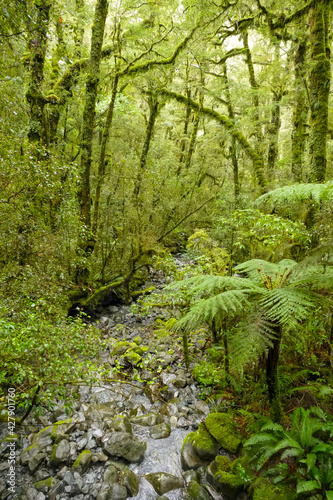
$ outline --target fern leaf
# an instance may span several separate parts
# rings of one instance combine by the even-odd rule
[[[279,424],[271,421],[264,425],[261,429],[261,431],[271,430],[274,431],[279,431],[283,433],[284,433],[284,428]]]
[[[189,288],[193,292],[197,294],[203,293],[208,294],[219,293],[228,290],[242,290],[245,288],[257,290],[257,284],[243,278],[237,277],[206,275],[200,275],[187,279],[173,282],[164,288],[167,290],[177,290],[185,288]]]
[[[274,290],[266,292],[264,297],[260,301],[265,310],[268,319],[283,326],[288,325],[294,327],[308,316],[309,312],[309,308],[315,308],[317,297],[309,291],[289,286],[282,288],[278,288]]]
[[[287,448],[282,454],[280,459],[283,460],[294,457],[298,457],[302,455],[302,451],[298,449],[294,448]]]
[[[320,488],[320,483],[316,481],[310,481],[302,480],[297,483],[297,494],[314,491]]]
[[[287,202],[289,204],[295,202],[301,202],[312,198],[314,201],[319,202],[322,200],[333,199],[333,183],[327,183],[325,184],[297,184],[276,189],[259,197],[254,204],[259,208],[266,207],[269,205],[273,206],[279,204]]]
[[[292,270],[297,264],[297,262],[293,260],[289,259],[284,259],[277,263],[273,263],[260,259],[253,259],[242,263],[235,267],[236,271],[242,272],[247,274],[249,278],[255,282],[261,282],[262,279],[258,271],[259,269],[267,275],[274,276],[276,272],[280,275],[287,269],[288,272]]]
[[[278,438],[271,434],[267,433],[258,433],[260,434],[256,434],[248,439],[244,444],[244,448],[246,448],[259,445],[270,443],[275,444],[278,440]]]
[[[187,314],[176,323],[173,328],[175,330],[191,330],[204,324],[208,324],[211,325],[214,321],[218,322],[227,317],[233,317],[244,311],[244,308],[250,305],[247,296],[251,291],[249,288],[244,290],[230,290],[219,294],[208,299],[203,299],[196,303]]]

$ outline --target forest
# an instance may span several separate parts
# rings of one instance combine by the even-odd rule
[[[150,0],[5,0],[0,7],[0,477],[0,499],[41,500],[125,500],[130,497],[139,500],[333,500],[333,206],[333,104],[331,96],[331,0]]]

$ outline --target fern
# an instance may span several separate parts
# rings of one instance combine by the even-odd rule
[[[241,290],[230,290],[219,294],[208,299],[203,299],[196,303],[186,315],[177,322],[173,328],[175,330],[181,330],[185,329],[189,331],[194,329],[204,324],[212,325],[214,321],[218,324],[226,317],[234,317],[243,312],[245,308],[251,306],[247,296],[253,290],[249,289],[245,289]]]
[[[198,295],[202,294],[204,295],[218,293],[228,290],[243,290],[245,288],[256,290],[258,285],[247,279],[245,284],[244,279],[237,277],[219,276],[205,275],[201,275],[180,281],[176,281],[164,288],[167,290],[175,290],[190,289],[194,295]]]
[[[283,288],[278,288],[274,290],[266,292],[260,303],[265,309],[267,318],[273,322],[278,323],[283,326],[296,327],[298,323],[307,317],[310,309],[315,307],[318,301],[318,296],[312,293],[308,290],[288,286]]]
[[[333,182],[329,182],[325,184],[297,184],[276,189],[259,197],[254,204],[259,208],[263,208],[269,204],[273,206],[279,204],[297,202],[302,202],[311,199],[318,203],[321,201],[333,199]]]

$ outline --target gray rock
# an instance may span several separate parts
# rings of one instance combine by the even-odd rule
[[[191,480],[188,486],[187,490],[189,497],[190,500],[212,500],[211,496],[205,488],[205,487],[199,484],[200,483],[194,480]]]
[[[51,467],[57,467],[68,460],[70,451],[70,447],[69,443],[66,439],[62,439],[58,445],[54,445],[52,455],[51,453],[50,462]]]
[[[185,376],[177,376],[173,383],[176,388],[184,388],[186,386],[187,382],[187,380]]]
[[[137,416],[138,417],[133,417],[130,419],[132,423],[143,426],[154,426],[163,422],[164,421],[162,415],[155,413],[148,413],[147,415]]]
[[[151,427],[149,431],[149,434],[151,438],[157,440],[157,439],[161,439],[169,437],[171,432],[171,429],[169,425],[165,423],[161,423]]]
[[[186,442],[183,446],[181,453],[181,464],[183,469],[186,470],[193,469],[197,469],[203,465],[208,465],[209,461],[204,460],[197,455],[193,448],[191,443],[190,442]]]
[[[28,467],[31,474],[33,474],[42,463],[43,463],[47,456],[46,453],[39,453],[33,457],[28,463]]]
[[[35,457],[37,454],[41,452],[42,448],[39,444],[40,443],[36,443],[27,448],[21,453],[20,458],[22,465],[27,465],[31,459]]]
[[[90,463],[92,459],[92,452],[89,450],[83,450],[75,461],[73,465],[73,469],[77,472],[85,473],[89,467]]]
[[[132,435],[133,433],[131,424],[127,416],[116,416],[114,419],[105,421],[105,427],[108,429],[119,432],[124,432],[128,433]]]
[[[169,386],[171,384],[173,384],[176,379],[176,375],[171,373],[163,372],[162,372],[160,376],[160,381],[161,379],[162,384]]]
[[[34,477],[35,482],[41,481],[51,476],[51,472],[46,469],[39,469],[36,473]]]
[[[107,454],[112,457],[116,457],[123,458],[132,463],[139,462],[142,458],[147,447],[146,443],[137,440],[128,433],[120,432],[112,432],[108,440],[104,445],[103,451]]]
[[[134,472],[129,469],[126,469],[120,473],[120,483],[121,485],[126,487],[128,494],[128,496],[133,497],[137,495],[139,491],[139,482],[137,477]]]
[[[163,472],[157,472],[155,473],[150,473],[145,475],[145,479],[150,483],[158,494],[161,495],[175,489],[182,488],[184,487],[184,482],[182,478]]]

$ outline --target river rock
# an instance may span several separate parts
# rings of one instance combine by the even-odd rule
[[[92,458],[92,452],[89,450],[83,450],[75,461],[73,465],[73,469],[79,472],[85,473],[88,469]]]
[[[206,417],[205,422],[206,427],[210,433],[223,448],[233,453],[237,453],[241,445],[242,438],[239,432],[238,432],[234,421],[232,415],[224,413],[211,413]]]
[[[110,491],[113,485],[118,482],[118,472],[116,468],[112,465],[110,465],[106,470],[104,473],[102,486],[98,493],[97,498],[97,500],[108,500]]]
[[[154,426],[158,424],[163,423],[163,419],[162,415],[155,413],[150,413],[141,416],[133,417],[130,419],[132,423],[143,426]]]
[[[104,445],[103,451],[110,456],[113,457],[125,458],[128,461],[132,463],[139,462],[142,458],[147,447],[146,442],[141,442],[134,438],[129,433],[123,432],[112,432],[108,440]]]
[[[202,466],[207,466],[209,462],[206,460],[204,460],[198,456],[194,450],[190,441],[186,441],[187,437],[183,444],[183,446],[181,452],[181,463],[183,470],[197,469],[201,467]]]
[[[161,439],[169,437],[171,432],[171,428],[168,424],[164,423],[162,423],[151,427],[149,431],[149,434],[151,438],[157,440],[157,439]]]
[[[139,491],[139,482],[137,477],[134,472],[129,469],[126,469],[120,473],[120,483],[121,485],[126,487],[128,494],[128,496],[133,497],[137,495]]]
[[[145,475],[145,479],[150,483],[158,494],[161,495],[175,489],[182,488],[184,487],[184,482],[182,478],[163,472],[157,472],[155,473],[150,473]]]
[[[105,428],[113,430],[119,432],[126,432],[132,435],[133,433],[131,424],[127,416],[116,416],[114,419],[105,421]]]
[[[62,439],[58,445],[54,445],[52,453],[50,459],[50,466],[56,468],[62,463],[66,462],[68,459],[70,451],[70,447],[69,443],[66,439]]]
[[[27,465],[31,459],[35,457],[37,454],[41,452],[42,448],[39,443],[35,443],[27,448],[21,453],[20,458],[22,465]]]
[[[229,500],[236,500],[239,494],[245,490],[247,486],[247,481],[239,476],[237,468],[239,463],[244,468],[247,476],[250,477],[254,477],[252,471],[246,462],[248,458],[237,459],[232,462],[227,456],[217,456],[207,469],[206,476],[207,481],[220,493]]]

